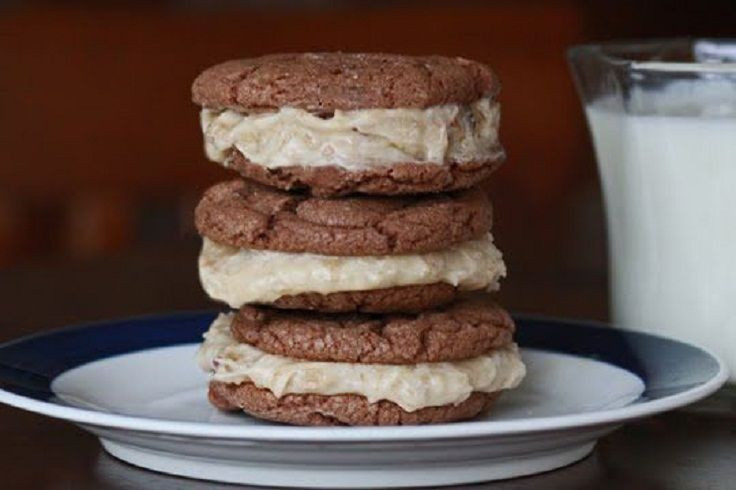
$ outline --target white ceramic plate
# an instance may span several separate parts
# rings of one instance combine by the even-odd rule
[[[707,396],[723,384],[727,376],[722,362],[699,348],[643,334],[578,323],[519,317],[517,336],[529,374],[520,388],[504,394],[490,415],[471,422],[427,426],[364,428],[308,428],[265,423],[240,414],[224,414],[206,402],[206,377],[194,364],[195,345],[213,317],[213,313],[192,313],[116,321],[68,329],[30,337],[0,346],[0,402],[74,422],[99,436],[105,449],[120,459],[145,468],[194,478],[272,486],[331,488],[382,488],[458,484],[521,476],[557,468],[579,460],[592,450],[597,439],[626,421],[682,406]]]

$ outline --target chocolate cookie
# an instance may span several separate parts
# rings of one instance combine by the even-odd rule
[[[243,383],[239,385],[216,382],[209,382],[209,398],[211,403],[222,410],[241,410],[255,417],[289,424],[315,426],[348,425],[362,426],[399,425],[412,425],[449,422],[470,419],[490,408],[500,393],[484,393],[474,392],[465,400],[459,404],[424,408],[411,412],[407,412],[393,402],[383,400],[370,404],[365,397],[353,394],[333,395],[329,396],[309,394],[290,394],[277,398],[271,391],[257,387],[251,383]]]
[[[470,188],[486,180],[502,164],[502,158],[477,162],[451,163],[440,165],[431,165],[412,163],[400,163],[356,171],[351,171],[335,166],[322,166],[316,167],[294,166],[275,168],[267,168],[251,162],[237,151],[233,151],[228,160],[227,166],[235,170],[245,177],[270,186],[285,190],[309,190],[314,196],[325,197],[343,196],[354,193],[384,195],[416,194],[434,192],[444,192]]]
[[[271,304],[282,309],[292,309],[309,310],[333,313],[358,312],[369,313],[379,313],[398,312],[411,313],[438,307],[452,302],[457,297],[457,288],[447,283],[437,283],[424,285],[402,286],[381,289],[360,291],[349,291],[326,294],[314,293],[305,293],[280,297]]]
[[[205,193],[195,212],[195,223],[200,233],[216,242],[238,248],[249,248],[297,253],[309,252],[314,254],[353,256],[422,253],[444,249],[454,244],[483,236],[491,228],[492,214],[491,206],[484,192],[476,189],[451,194],[419,197],[355,197],[339,199],[327,199],[287,193],[242,180],[235,180],[214,185]]]
[[[503,308],[489,301],[460,301],[444,308],[424,312],[414,315],[399,315],[323,314],[300,311],[280,311],[273,308],[244,306],[235,315],[230,328],[234,338],[239,342],[250,344],[265,352],[303,360],[379,364],[410,364],[461,360],[478,356],[511,343],[514,330],[513,320]]]
[[[454,102],[467,103],[484,96],[495,95],[499,89],[499,82],[491,70],[483,64],[464,59],[435,56],[414,57],[394,54],[320,53],[288,53],[268,55],[257,58],[227,61],[207,69],[195,79],[192,89],[194,103],[208,108],[244,110],[263,108],[295,107],[318,113],[368,108],[422,108]]]
[[[483,64],[463,59],[437,56],[417,57],[381,54],[307,53],[273,55],[252,59],[229,61],[205,70],[192,84],[193,100],[203,107],[200,116],[207,157],[251,179],[286,190],[306,189],[321,197],[356,193],[388,195],[451,191],[470,187],[487,178],[505,157],[498,136],[500,106],[496,99],[500,86],[493,72]]]

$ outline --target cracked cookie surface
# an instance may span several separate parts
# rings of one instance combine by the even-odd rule
[[[370,315],[352,314],[326,315],[302,311],[281,311],[270,308],[243,306],[234,317],[230,329],[235,339],[269,353],[293,358],[316,361],[386,364],[414,364],[424,362],[440,362],[462,360],[482,355],[511,343],[514,330],[513,320],[503,308],[486,300],[467,300],[457,302],[446,307],[417,314]]]
[[[208,68],[195,79],[192,88],[192,98],[195,103],[208,108],[241,110],[270,109],[286,106],[300,108],[317,113],[368,108],[420,108],[449,103],[466,103],[484,96],[495,96],[500,87],[497,77],[486,65],[465,59],[436,56],[415,57],[402,55],[373,53],[339,53],[296,53],[274,54],[251,59],[231,60]]]
[[[350,197],[339,199],[329,199],[283,192],[243,180],[234,180],[217,184],[206,191],[195,212],[195,224],[200,233],[218,243],[234,247],[297,253],[304,252],[327,255],[350,256],[412,254],[437,251],[468,240],[479,238],[490,230],[492,219],[491,205],[484,191],[476,189],[450,194],[403,197]]]
[[[500,393],[491,393],[473,392],[467,399],[456,405],[452,404],[440,406],[423,408],[412,412],[407,412],[393,402],[382,400],[371,404],[364,396],[351,394],[333,395],[299,394],[290,394],[277,398],[269,389],[259,388],[248,382],[237,385],[212,381],[209,385],[209,400],[215,406],[223,410],[241,410],[255,417],[290,424],[312,426],[354,425],[358,426],[401,425],[413,425],[449,422],[470,419],[489,409]]]

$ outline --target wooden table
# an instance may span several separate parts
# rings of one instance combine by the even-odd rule
[[[0,340],[4,341],[22,335],[71,323],[110,317],[211,306],[200,291],[196,276],[196,242],[186,239],[174,247],[150,248],[118,257],[85,262],[28,266],[0,272],[0,295],[3,299],[3,317],[0,323]],[[547,474],[471,487],[476,488],[526,489],[627,488],[736,489],[736,403],[727,410],[714,411],[705,405],[652,418],[631,424],[604,438],[591,456],[576,464]],[[95,437],[70,424],[0,405],[0,436],[4,449],[0,464],[1,488],[68,489],[175,489],[226,488],[230,486],[187,480],[138,469],[116,460],[103,452]],[[513,310],[549,314],[603,319],[606,315],[604,279],[559,273],[559,276],[513,277],[505,284],[500,299]]]

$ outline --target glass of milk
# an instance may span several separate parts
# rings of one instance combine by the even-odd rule
[[[723,358],[730,368],[732,389],[736,380],[736,40],[687,39],[577,46],[569,51],[570,64],[584,106],[595,149],[604,197],[608,229],[612,319],[615,325],[679,339],[705,347]]]

